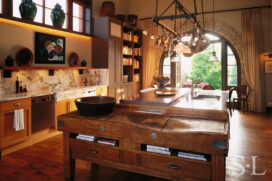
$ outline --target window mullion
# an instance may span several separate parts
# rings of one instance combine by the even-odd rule
[[[42,4],[43,8],[42,12],[43,11],[42,15],[43,13],[42,23],[45,24],[45,0],[43,0],[43,6]]]
[[[225,41],[222,41],[221,51],[222,53],[221,57],[222,59],[222,63],[221,67],[222,65],[221,81],[221,86],[222,88],[220,89],[224,90],[227,90],[228,78],[228,71],[227,64],[228,66],[227,59],[227,46]]]

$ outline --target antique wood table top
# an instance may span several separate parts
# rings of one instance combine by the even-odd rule
[[[174,180],[185,180],[196,181],[202,180],[225,181],[225,158],[228,154],[229,142],[229,119],[227,111],[206,110],[204,111],[193,109],[170,107],[161,107],[126,104],[117,104],[112,113],[100,116],[82,116],[76,111],[58,116],[58,130],[63,131],[64,139],[64,170],[66,180],[73,180],[75,167],[75,159],[80,159],[87,160],[99,165],[103,165],[138,173]],[[152,146],[159,147],[170,150],[168,155],[163,154],[156,152],[150,152],[147,148]],[[82,140],[77,137],[80,135],[89,135],[95,137],[94,141]],[[96,140],[102,140],[113,142],[113,146],[106,145]],[[195,158],[189,158],[179,155],[184,154],[193,154]],[[201,155],[206,160],[201,160],[195,159],[197,155]]]

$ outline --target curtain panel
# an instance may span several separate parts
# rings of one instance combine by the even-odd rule
[[[264,62],[261,61],[260,56],[263,51],[263,38],[261,20],[261,14],[260,9],[251,9],[242,11],[242,45],[244,61],[244,68],[246,76],[247,81],[250,88],[249,103],[249,107],[250,111],[259,112],[265,112],[264,99]]]
[[[142,62],[143,68],[143,75],[142,73],[143,79],[143,89],[150,88],[152,85],[153,80],[153,76],[157,74],[159,68],[157,65],[160,60],[159,56],[160,57],[162,53],[161,49],[156,46],[155,41],[156,38],[158,34],[158,29],[157,25],[154,22],[147,20],[143,21],[141,21],[139,25],[141,29],[147,33],[146,36],[144,33],[143,38],[143,64]]]

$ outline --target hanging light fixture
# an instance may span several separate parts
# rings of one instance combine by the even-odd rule
[[[216,53],[214,49],[214,42],[213,44],[213,50],[212,54],[209,59],[209,62],[218,62],[219,61],[217,55],[216,57]],[[213,1],[213,33],[214,31],[214,24],[215,26],[214,17],[214,0]]]

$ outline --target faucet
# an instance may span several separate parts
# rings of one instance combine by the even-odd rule
[[[191,87],[191,97],[194,98],[194,84],[197,82],[203,81],[201,79],[197,79],[193,81]]]

